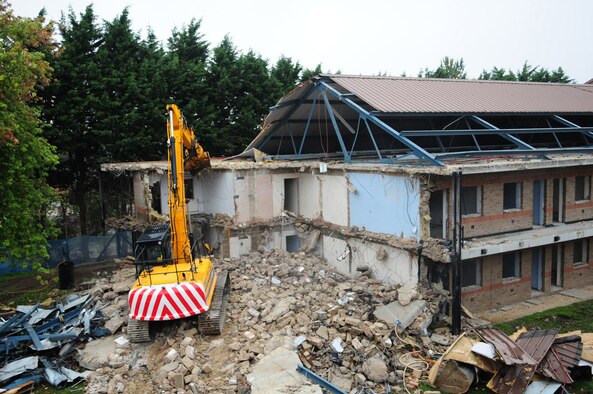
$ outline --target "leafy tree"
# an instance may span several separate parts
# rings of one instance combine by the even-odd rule
[[[51,24],[44,25],[43,15],[35,19],[15,17],[6,0],[0,0],[0,105],[0,196],[0,261],[11,260],[18,260],[31,262],[34,268],[39,268],[41,258],[46,257],[47,238],[52,234],[53,228],[47,220],[46,212],[52,200],[53,192],[46,182],[47,170],[57,164],[57,158],[52,147],[43,136],[43,124],[40,120],[40,110],[34,105],[38,98],[38,91],[48,84],[51,70],[43,52],[50,52],[54,47],[52,36],[53,28]]]
[[[78,19],[71,9],[67,17],[63,16],[59,28],[62,40],[58,55],[54,62],[55,76],[56,80],[45,96],[45,110],[48,121],[53,125],[47,135],[51,143],[57,146],[61,160],[58,170],[52,174],[51,181],[55,186],[73,189],[75,204],[79,207],[80,227],[82,233],[87,234],[87,194],[96,179],[98,171],[98,157],[105,154],[102,144],[108,136],[98,128],[98,111],[100,107],[103,89],[100,66],[97,56],[97,51],[103,41],[102,32],[96,23],[93,9],[90,4]]]
[[[559,66],[558,69],[550,71],[542,67],[530,66],[527,61],[523,64],[522,68],[515,73],[513,71],[502,68],[493,67],[491,71],[484,70],[480,75],[478,79],[487,80],[501,80],[516,81],[539,82],[570,83],[574,83],[574,80],[565,74],[564,70]]]
[[[466,79],[466,75],[465,66],[463,59],[456,60],[452,58],[445,56],[442,60],[439,66],[436,70],[431,70],[425,69],[424,71],[420,71],[418,77],[431,78],[458,79]]]

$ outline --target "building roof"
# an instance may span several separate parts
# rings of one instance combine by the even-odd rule
[[[260,133],[245,150],[256,149],[275,159],[317,159],[352,161],[374,161],[418,165],[445,166],[448,159],[463,157],[486,157],[496,155],[526,155],[527,159],[540,159],[552,154],[593,153],[593,85],[588,85],[494,81],[431,79],[395,77],[320,75],[301,84],[280,100],[265,119]]]
[[[330,75],[329,78],[339,86],[363,100],[377,111],[385,113],[463,113],[496,114],[519,113],[547,113],[551,114],[564,113],[593,113],[593,86],[585,85],[545,83],[533,83],[481,80],[439,79],[393,77]]]

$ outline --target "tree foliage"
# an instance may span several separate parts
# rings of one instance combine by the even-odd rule
[[[462,58],[457,60],[445,56],[442,60],[439,66],[434,70],[430,70],[426,68],[424,71],[420,71],[418,77],[431,78],[459,79],[466,79],[467,75],[465,69],[465,64]]]
[[[555,70],[549,70],[539,66],[530,66],[526,60],[521,69],[520,69],[515,72],[501,68],[494,67],[489,71],[484,70],[477,79],[486,80],[499,80],[516,81],[539,82],[568,83],[574,83],[574,80],[565,74],[564,70],[560,67]]]
[[[15,17],[5,0],[0,0],[0,174],[0,261],[9,260],[30,262],[35,268],[39,267],[42,258],[46,256],[47,239],[52,233],[52,227],[47,219],[47,211],[53,196],[52,189],[46,184],[47,171],[57,163],[57,157],[53,149],[43,137],[43,124],[40,120],[40,111],[37,105],[38,93],[49,81],[51,68],[45,57],[45,53],[50,52],[55,48],[52,38],[53,26],[45,23],[43,16],[34,19]]]

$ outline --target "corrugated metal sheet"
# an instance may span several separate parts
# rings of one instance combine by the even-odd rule
[[[533,364],[528,365],[524,364],[516,364],[506,368],[501,368],[492,378],[487,385],[499,394],[519,394],[524,393],[527,387],[536,373],[536,366]],[[521,334],[515,344],[534,360],[536,364],[539,364],[554,343],[555,338],[558,333],[558,329],[551,329],[547,330],[531,330]],[[512,342],[509,338],[505,336],[508,340]]]
[[[492,81],[411,78],[332,75],[325,76],[366,102],[380,112],[394,113],[478,113],[482,114],[497,113],[548,113],[552,114],[569,113],[593,113],[593,90],[591,85],[585,85]]]
[[[514,342],[500,330],[493,328],[480,328],[475,330],[483,339],[493,345],[503,361],[506,365],[525,364],[534,366],[537,365],[537,361],[535,360],[521,348],[518,344]]]
[[[582,351],[582,342],[579,336],[575,335],[567,337],[557,338],[549,351],[538,367],[538,370],[544,375],[562,383],[571,384],[573,381],[569,370],[577,365],[580,359]]]

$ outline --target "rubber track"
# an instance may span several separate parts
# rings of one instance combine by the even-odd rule
[[[136,320],[128,317],[128,321],[127,332],[128,338],[131,343],[137,343],[150,342],[151,340],[149,326],[150,322],[148,321]]]
[[[209,311],[203,314],[198,315],[198,330],[201,335],[221,335],[226,315],[226,311],[230,289],[230,279],[228,271],[220,271],[217,276],[217,282]]]

